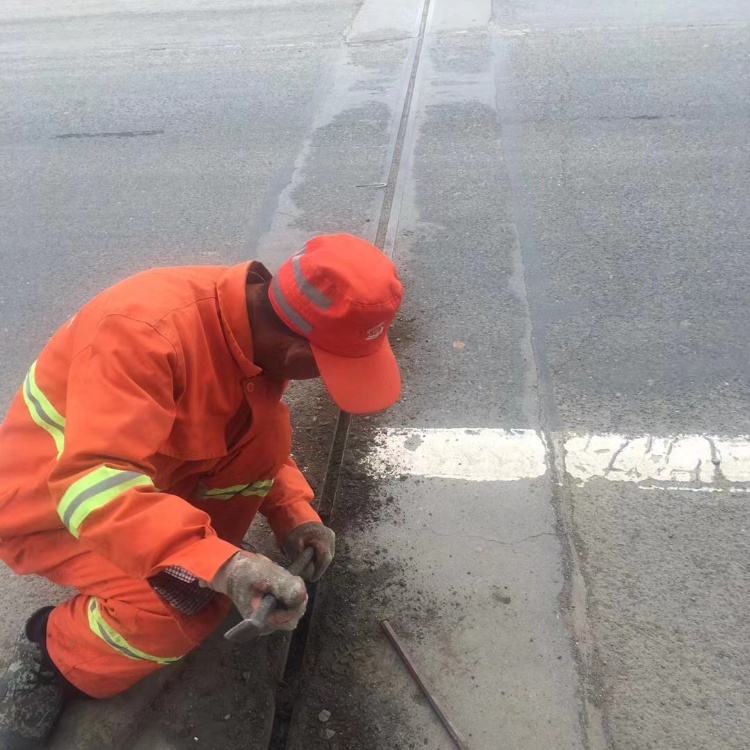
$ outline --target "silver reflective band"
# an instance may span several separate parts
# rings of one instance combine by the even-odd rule
[[[313,327],[306,320],[293,309],[285,297],[276,278],[272,282],[273,292],[277,302],[283,312],[290,322],[302,333],[306,335],[312,333]]]
[[[302,294],[316,306],[325,311],[333,304],[333,300],[328,297],[307,280],[301,268],[301,263],[300,259],[304,252],[304,250],[292,258],[292,265],[296,282]]]

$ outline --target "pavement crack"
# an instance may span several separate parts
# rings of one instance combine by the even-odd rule
[[[702,465],[702,459],[698,459],[697,464],[695,468],[692,473],[693,473],[692,481],[696,482],[700,482],[700,477]]]
[[[51,136],[52,139],[60,140],[67,139],[107,138],[130,138],[160,135],[166,132],[162,129],[154,130],[130,131],[104,132],[85,132],[65,133]]]
[[[543,532],[536,534],[530,535],[520,539],[511,541],[480,535],[455,532],[440,532],[428,526],[427,528],[432,534],[443,537],[454,537],[458,538],[479,540],[506,546],[511,546],[520,544],[533,539],[545,536],[556,536],[555,532]]]
[[[356,39],[350,40],[347,38],[344,43],[346,47],[359,47],[368,46],[398,42],[418,38],[414,35],[405,34],[403,35],[397,35],[389,37],[383,37],[371,39]]]
[[[711,455],[711,461],[713,465],[713,481],[717,483],[726,483],[726,478],[724,475],[723,470],[721,465],[722,457],[715,440],[708,435],[706,439],[710,447]]]
[[[609,320],[626,319],[624,315],[617,313],[604,313],[595,316],[592,322],[587,325],[586,331],[581,337],[577,345],[571,348],[569,355],[561,360],[557,366],[557,370],[561,370],[573,362],[582,352],[586,351],[588,345],[590,341],[604,322]]]
[[[605,470],[604,475],[605,477],[609,475],[614,469],[615,464],[618,458],[624,449],[628,446],[630,442],[629,440],[625,440],[623,444],[614,452],[608,466]]]

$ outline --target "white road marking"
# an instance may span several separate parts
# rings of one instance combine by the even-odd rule
[[[539,433],[532,430],[474,429],[453,428],[449,429],[383,429],[376,437],[374,449],[369,458],[370,469],[378,476],[411,475],[472,481],[510,481],[540,477],[547,471],[545,442]]]
[[[642,482],[649,480],[666,482],[712,484],[724,482],[737,483],[750,482],[750,440],[746,438],[724,438],[716,436],[686,435],[666,437],[606,434],[602,435],[575,435],[567,437],[564,443],[566,472],[581,483],[598,476],[615,481]]]
[[[745,494],[750,493],[750,488],[729,486],[730,487],[706,486],[668,485],[638,485],[638,489],[646,491],[675,491],[701,493],[716,493],[739,494]]]
[[[585,435],[571,434],[563,439],[563,460],[566,473],[579,484],[598,478],[614,481],[635,483],[643,490],[679,490],[746,493],[750,488],[731,486],[738,484],[750,484],[750,438],[695,435],[659,436],[629,436],[617,434]],[[547,444],[541,433],[530,429],[474,429],[470,428],[426,429],[380,429],[368,460],[371,473],[380,477],[406,475],[474,481],[513,481],[533,479],[546,475],[549,463]]]

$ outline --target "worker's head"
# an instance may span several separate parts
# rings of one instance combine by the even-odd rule
[[[253,339],[253,355],[254,363],[263,370],[268,377],[284,380],[302,380],[320,377],[320,373],[308,340],[288,327],[277,315],[269,299],[268,284],[250,284],[247,288],[247,292]]]
[[[321,376],[330,394],[339,407],[351,413],[372,413],[389,407],[398,399],[401,389],[400,373],[388,340],[388,330],[401,304],[403,289],[393,264],[381,251],[366,241],[347,235],[330,235],[313,238],[303,250],[283,265],[268,287],[265,308],[261,313],[268,323],[263,331],[253,329],[255,362],[270,375],[287,379],[300,379]],[[269,308],[276,320],[269,321]]]

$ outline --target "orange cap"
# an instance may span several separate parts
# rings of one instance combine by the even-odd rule
[[[388,408],[398,400],[401,392],[400,372],[388,340],[388,330],[401,304],[404,293],[394,264],[374,245],[352,235],[321,235],[310,240],[304,249],[284,264],[271,282],[269,296],[274,309],[287,326],[309,340],[322,378],[332,398],[342,410],[355,414],[373,413]]]

